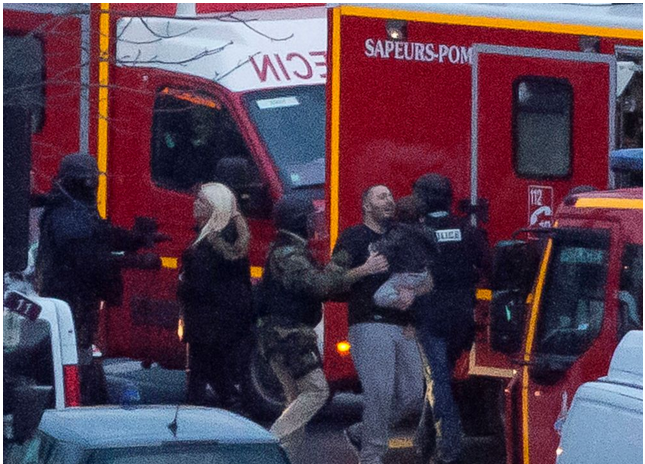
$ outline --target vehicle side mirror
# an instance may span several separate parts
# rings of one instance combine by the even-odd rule
[[[222,159],[217,163],[216,172],[216,177],[217,181],[225,184],[231,188],[237,195],[240,205],[241,210],[246,216],[261,219],[267,219],[271,217],[272,207],[271,198],[268,185],[260,181],[259,173],[252,174],[257,170],[248,159],[241,157],[228,157]]]
[[[521,348],[525,322],[526,310],[526,299],[532,286],[539,262],[539,252],[536,246],[523,241],[515,240],[499,242],[495,247],[493,263],[492,283],[492,300],[490,306],[490,322],[491,346],[493,350],[508,354],[515,353]]]
[[[544,385],[553,385],[560,381],[562,378],[575,362],[576,358],[575,356],[568,356],[546,355],[544,356],[536,356],[534,361],[529,367],[529,372],[531,377],[537,384]]]

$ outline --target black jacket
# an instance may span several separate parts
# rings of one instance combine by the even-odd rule
[[[185,334],[183,339],[187,342],[207,342],[226,339],[232,341],[237,340],[249,332],[252,319],[252,301],[249,259],[227,260],[218,254],[208,240],[204,239],[196,246],[192,246],[185,251],[182,258],[181,278],[178,290],[178,297],[184,312]]]
[[[100,218],[94,204],[86,204],[55,188],[48,198],[40,222],[40,235],[36,266],[37,286],[41,296],[58,298],[68,302],[74,307],[74,301],[90,302],[104,300],[112,304],[120,303],[122,285],[118,263],[112,251],[135,251],[141,244],[127,231],[114,227],[107,221]]]
[[[451,336],[455,331],[472,330],[476,283],[486,273],[489,261],[489,250],[486,238],[482,231],[471,226],[465,218],[460,218],[447,214],[428,215],[421,227],[428,240],[434,240],[435,250],[431,259],[431,271],[434,282],[434,288],[432,292],[417,299],[412,308],[417,326],[423,326],[436,336]]]

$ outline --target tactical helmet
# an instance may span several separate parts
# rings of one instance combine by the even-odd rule
[[[274,221],[277,229],[287,230],[304,238],[308,238],[308,222],[309,216],[315,212],[311,199],[291,194],[283,197],[276,205],[274,211]]]
[[[414,195],[419,199],[423,206],[426,214],[430,212],[439,211],[449,211],[452,204],[453,196],[452,188],[450,180],[444,176],[433,173],[428,173],[418,178],[415,182],[413,188]]]
[[[59,165],[58,178],[61,179],[77,179],[98,178],[98,169],[96,159],[89,155],[84,153],[76,153],[65,156]]]
[[[96,201],[96,192],[98,184],[98,178],[99,174],[96,159],[85,153],[75,153],[64,157],[59,166],[57,178],[58,184],[70,195],[74,198],[89,204],[94,204]]]

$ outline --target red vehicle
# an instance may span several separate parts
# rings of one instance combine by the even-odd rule
[[[330,216],[330,247],[343,229],[361,221],[360,193],[370,185],[386,183],[397,197],[410,193],[413,181],[426,172],[438,172],[452,179],[460,209],[487,230],[491,243],[510,238],[518,228],[552,230],[557,219],[555,210],[572,188],[583,184],[605,189],[610,183],[609,152],[615,147],[626,147],[634,141],[634,122],[642,118],[642,36],[641,5],[606,6],[513,4],[500,5],[339,6],[330,11],[330,53],[327,210]],[[496,282],[482,282],[476,316],[478,330],[474,346],[461,363],[457,372],[466,432],[479,435],[505,432],[506,458],[509,463],[554,463],[558,439],[552,427],[562,406],[562,391],[572,393],[581,383],[602,374],[619,339],[616,330],[618,267],[627,242],[642,253],[642,200],[636,200],[640,192],[598,195],[599,202],[617,210],[586,209],[583,199],[573,213],[588,220],[566,225],[586,230],[555,234],[553,244],[566,239],[585,247],[593,246],[595,233],[586,229],[610,227],[599,219],[621,215],[621,225],[612,230],[611,247],[599,254],[610,266],[608,281],[599,283],[605,313],[593,322],[608,328],[582,348],[582,342],[571,342],[582,350],[573,354],[547,352],[560,335],[539,343],[555,323],[572,319],[566,328],[580,337],[587,321],[575,325],[571,314],[557,314],[557,304],[570,303],[558,268],[546,254],[530,312],[523,310],[525,300],[505,301],[508,296]],[[342,304],[325,305],[326,371],[334,380],[352,378],[351,358],[340,355],[334,347],[345,340],[346,314]],[[522,256],[513,272],[532,282],[528,256]],[[601,199],[607,196],[627,197],[617,203],[638,208],[626,211]],[[553,321],[537,316],[539,308],[553,304]],[[507,304],[512,302],[517,314],[504,323]],[[571,205],[564,204],[559,227],[566,224]],[[636,21],[617,19],[631,11]],[[558,366],[552,358],[569,357]]]
[[[636,96],[642,79],[642,25],[639,5],[609,6],[510,4],[502,5],[426,5],[365,7],[344,5],[331,9],[328,133],[327,209],[330,217],[330,246],[343,229],[360,221],[360,194],[369,184],[386,183],[397,197],[408,194],[415,179],[426,172],[442,173],[452,179],[456,199],[463,199],[461,209],[478,217],[488,232],[491,243],[510,236],[518,227],[552,227],[555,207],[574,186],[584,184],[606,189],[609,179],[609,151],[615,146],[623,146],[626,137],[624,125],[633,115],[625,114],[624,99]],[[334,380],[351,376],[351,359],[338,354],[334,346],[345,338],[346,315],[339,305],[327,305],[325,362],[335,366],[326,370]],[[505,377],[512,373],[512,366],[479,341],[471,353],[468,373]],[[641,71],[625,75],[620,70],[635,68],[615,65],[631,60]],[[636,99],[636,116],[642,115],[642,97]],[[490,300],[490,291],[479,291],[479,297]],[[621,19],[633,9],[635,21]]]
[[[96,154],[100,170],[99,211],[117,225],[130,227],[137,216],[152,217],[172,240],[157,247],[164,267],[158,272],[125,272],[124,306],[107,309],[102,315],[101,350],[109,356],[125,356],[174,368],[184,367],[185,348],[180,339],[182,327],[175,295],[180,256],[193,238],[192,188],[200,182],[222,180],[236,189],[253,235],[250,253],[252,277],[259,278],[274,231],[271,218],[272,204],[288,191],[309,197],[320,212],[319,227],[324,228],[325,99],[327,11],[322,7],[283,9],[285,5],[167,4],[151,5],[99,4],[70,6],[11,5],[5,12],[5,44],[16,58],[9,93],[33,106],[34,177],[37,191],[47,191],[63,155],[84,149]],[[263,394],[266,366],[253,362],[248,380],[253,392]],[[273,407],[281,407],[277,389]],[[327,247],[319,240],[318,250],[325,253]]]
[[[120,4],[43,6],[6,4],[4,8],[5,54],[10,41],[18,52],[16,72],[28,84],[14,85],[11,91],[34,104],[34,176],[37,191],[47,191],[61,156],[84,148],[96,153],[102,172],[99,210],[117,224],[130,227],[137,216],[154,217],[174,241],[158,245],[165,267],[157,273],[128,271],[124,306],[103,313],[102,349],[108,356],[126,356],[171,367],[183,368],[183,347],[177,335],[179,308],[175,300],[178,260],[191,237],[191,183],[219,178],[234,182],[252,226],[252,274],[259,278],[267,246],[274,233],[269,217],[271,206],[283,193],[295,191],[308,196],[331,220],[319,229],[318,253],[325,256],[342,229],[359,221],[361,190],[372,183],[389,183],[397,196],[408,192],[413,179],[430,170],[450,175],[459,198],[470,199],[463,208],[491,218],[486,226],[493,241],[527,224],[550,226],[554,207],[572,186],[583,183],[603,187],[608,184],[608,150],[622,145],[629,108],[642,115],[642,94],[635,90],[642,81],[642,25],[637,5],[598,7],[569,5],[517,7],[487,5],[419,6],[423,11],[346,6],[225,13],[232,5]],[[324,313],[324,369],[334,389],[358,386],[346,339],[346,314],[342,305],[329,305]],[[503,377],[511,374],[512,364],[479,343],[471,354],[469,372]],[[275,392],[262,381],[263,366],[253,362],[251,384],[268,401]],[[226,171],[218,172],[217,158],[231,158]],[[632,63],[627,79],[615,61]],[[258,5],[236,5],[235,9],[259,9]],[[327,39],[332,53],[327,59]]]
[[[479,343],[487,343],[498,353],[503,353],[514,366],[510,377],[499,385],[505,400],[503,409],[507,463],[555,463],[561,425],[574,394],[579,386],[604,374],[608,368],[613,351],[628,330],[642,330],[643,312],[643,191],[639,189],[604,191],[575,195],[566,199],[556,214],[554,228],[545,231],[548,236],[535,281],[526,304],[527,291],[517,290],[523,286],[515,276],[521,276],[527,267],[529,250],[535,243],[515,241],[503,243],[498,247],[497,260],[498,275],[507,275],[502,279],[493,279],[494,290],[490,310],[489,330],[480,338]],[[509,253],[509,248],[515,248],[515,253]]]

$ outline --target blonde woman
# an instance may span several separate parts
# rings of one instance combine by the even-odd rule
[[[188,402],[192,404],[214,404],[206,399],[207,385],[211,386],[217,397],[215,405],[228,409],[238,410],[241,406],[236,384],[239,371],[238,355],[243,338],[249,333],[252,320],[251,305],[251,286],[248,253],[250,235],[247,223],[239,210],[235,196],[229,188],[219,182],[201,185],[194,203],[194,216],[198,231],[196,239],[183,254],[178,296],[184,310],[184,341],[188,343]]]

